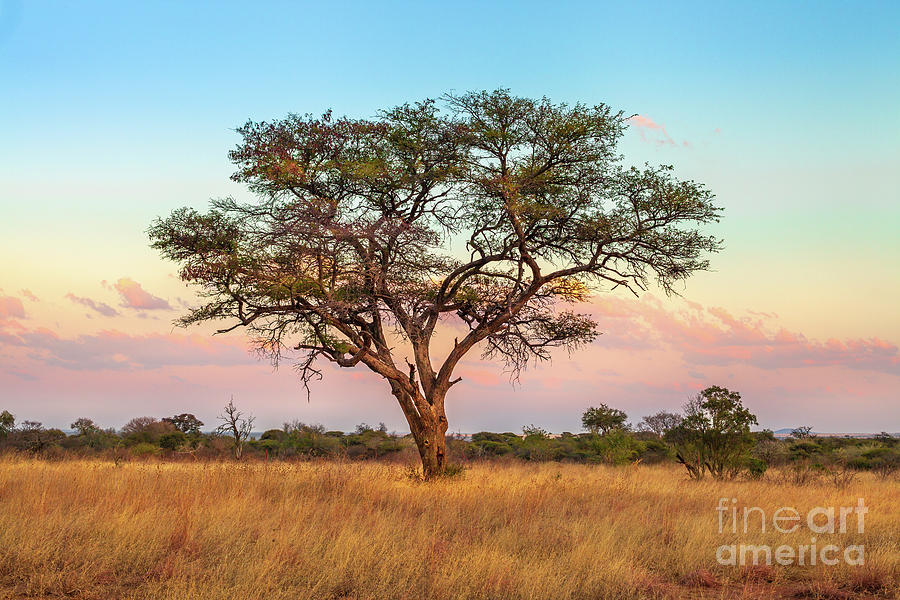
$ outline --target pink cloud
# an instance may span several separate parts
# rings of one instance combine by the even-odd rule
[[[692,147],[688,141],[683,141],[679,144],[668,133],[665,126],[657,122],[645,115],[635,115],[629,118],[630,124],[637,129],[642,140],[646,142],[651,142],[659,146],[673,146]],[[648,132],[653,132],[653,135],[648,135]]]
[[[121,278],[112,286],[121,296],[123,301],[122,306],[130,308],[145,310],[172,310],[172,306],[165,299],[155,296],[144,290],[139,283],[129,278]]]
[[[83,305],[104,316],[115,316],[119,314],[113,307],[103,302],[93,300],[89,298],[76,296],[71,293],[67,293],[64,297],[74,302]]]
[[[619,347],[635,347],[642,343],[654,347],[666,347],[681,354],[686,363],[694,365],[725,365],[742,364],[768,370],[830,366],[900,375],[900,351],[895,344],[877,338],[817,341],[809,339],[801,333],[789,331],[776,323],[774,317],[757,313],[752,316],[737,317],[723,308],[713,307],[707,309],[695,304],[686,304],[683,309],[665,308],[659,300],[649,297],[639,301],[611,298],[598,305],[596,315],[609,332],[597,342],[601,346],[608,344]]]
[[[28,289],[22,289],[20,292],[21,295],[30,301],[35,302],[39,302],[39,298]]]
[[[226,336],[159,334],[134,335],[112,330],[106,330],[91,334],[85,334],[72,338],[62,337],[53,331],[44,327],[33,329],[5,327],[5,331],[0,331],[0,349],[18,354],[20,363],[34,361],[43,365],[79,371],[132,370],[151,370],[172,366],[245,365],[258,362],[250,355],[246,341],[238,336]]]
[[[463,381],[481,387],[493,387],[503,384],[508,386],[509,382],[508,377],[503,377],[502,368],[498,364],[470,361],[466,361],[460,364],[458,371],[458,376],[462,377]]]
[[[24,307],[20,299],[10,296],[0,296],[0,318],[25,318],[25,314]]]
[[[897,344],[881,339],[812,339],[783,325],[774,314],[736,312],[689,302],[663,300],[649,295],[636,299],[610,295],[598,298],[590,308],[604,333],[596,342],[569,355],[562,351],[523,374],[519,385],[511,386],[501,364],[479,360],[476,353],[461,364],[458,373],[463,378],[447,398],[452,431],[517,430],[525,423],[535,423],[554,431],[578,431],[580,414],[588,406],[603,402],[626,411],[633,421],[661,409],[676,410],[695,392],[714,383],[740,391],[764,427],[778,428],[809,422],[821,430],[877,431],[900,418],[896,395],[900,373]],[[48,328],[27,327],[29,321],[0,320],[0,389],[7,390],[7,409],[60,426],[84,414],[118,426],[137,414],[204,413],[211,423],[231,394],[270,427],[295,416],[305,421],[326,423],[329,428],[353,429],[354,423],[387,421],[389,428],[403,430],[404,419],[383,380],[363,369],[347,370],[324,363],[325,381],[313,385],[310,403],[287,360],[279,373],[247,352],[244,335],[217,336],[155,333],[135,334],[108,330],[67,337]],[[434,355],[441,356],[452,346],[454,333],[445,329]],[[858,410],[847,411],[848,398]]]

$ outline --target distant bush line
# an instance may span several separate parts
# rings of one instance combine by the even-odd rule
[[[154,457],[165,460],[219,460],[234,457],[235,438],[220,431],[208,433],[199,430],[203,424],[192,415],[184,414],[166,418],[136,417],[120,430],[98,428],[90,419],[82,418],[72,424],[73,434],[32,421],[18,422],[5,410],[0,415],[0,453],[21,453],[49,459],[102,458],[117,462]],[[453,463],[483,460],[549,461],[619,465],[633,464],[684,463],[679,454],[682,441],[671,432],[637,431],[623,423],[593,432],[552,435],[539,427],[527,426],[522,433],[480,432],[470,436],[452,435],[447,437],[448,452]],[[805,479],[845,472],[871,471],[885,477],[900,471],[900,439],[884,433],[869,439],[842,437],[816,437],[800,428],[793,437],[779,439],[769,430],[750,433],[739,460],[742,467],[729,475],[761,476],[768,467],[782,467],[796,483],[802,483]],[[293,421],[242,442],[242,460],[304,460],[318,458],[412,462],[419,457],[412,436],[390,433],[385,426],[359,425],[354,432],[328,431],[322,426]]]

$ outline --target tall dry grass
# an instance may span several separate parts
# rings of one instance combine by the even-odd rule
[[[865,475],[840,488],[826,481],[797,486],[774,480],[724,482],[687,480],[681,470],[663,466],[609,467],[549,464],[475,464],[462,478],[425,484],[409,479],[403,467],[368,463],[157,463],[51,462],[0,458],[0,598],[165,598],[169,599],[428,598],[699,598],[803,596],[828,598],[897,595],[900,572],[900,485]],[[784,504],[804,512],[815,506],[852,505],[862,496],[869,507],[863,534],[818,536],[818,543],[865,544],[864,567],[795,566],[760,569],[718,566],[714,549],[727,543],[809,544],[809,530],[793,533],[719,534],[716,507],[719,497],[737,497],[740,505],[760,506],[769,514]]]

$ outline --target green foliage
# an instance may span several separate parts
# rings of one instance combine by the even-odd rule
[[[539,427],[532,424],[532,425],[523,426],[522,430],[525,440],[528,440],[530,438],[533,440],[545,440],[550,438],[549,432]]]
[[[187,437],[184,432],[177,430],[176,431],[168,432],[161,435],[158,442],[160,448],[167,450],[174,451],[182,447],[187,442]]]
[[[808,460],[823,454],[823,448],[818,442],[805,440],[799,441],[791,444],[789,449],[790,451],[790,456],[792,460]]]
[[[79,436],[89,436],[98,434],[101,430],[91,419],[82,417],[73,422],[70,426]]]
[[[147,456],[155,454],[159,451],[159,447],[153,444],[145,442],[140,442],[130,447],[131,453],[136,456]]]
[[[874,436],[873,440],[884,446],[889,447],[893,447],[897,446],[900,442],[900,438],[897,437],[886,432],[881,432]]]
[[[260,436],[259,440],[264,441],[272,441],[276,443],[280,443],[288,436],[288,432],[284,430],[280,429],[271,429],[266,431]]]
[[[62,441],[66,439],[66,434],[58,429],[45,429],[40,422],[25,420],[15,429],[9,435],[9,442],[16,448],[34,453],[40,453],[54,447],[58,447]]]
[[[147,444],[158,445],[161,437],[165,434],[178,431],[172,423],[165,421],[161,421],[152,417],[137,417],[130,420],[122,429],[123,439],[127,445],[134,445],[142,443]]]
[[[791,431],[791,437],[798,439],[805,439],[815,437],[812,431],[812,426],[801,426],[796,428]]]
[[[480,432],[468,439],[460,435],[448,437],[448,462],[510,458],[531,461],[557,461],[622,465],[638,462],[653,463],[676,460],[718,477],[730,477],[742,472],[751,477],[762,477],[768,467],[788,465],[786,479],[798,485],[827,473],[835,482],[846,480],[853,471],[865,470],[887,478],[900,471],[900,448],[892,436],[884,435],[866,439],[831,437],[778,439],[768,431],[753,433],[747,431],[753,417],[740,404],[740,396],[721,388],[708,388],[688,407],[686,419],[661,439],[653,432],[614,428],[604,435],[564,433],[557,435],[535,425],[523,427],[523,434]],[[86,417],[71,424],[77,433],[67,436],[57,429],[45,429],[39,422],[23,421],[18,428],[11,416],[0,415],[0,424],[6,423],[6,437],[0,437],[0,448],[29,451],[48,459],[69,452],[94,453],[120,460],[127,455],[146,456],[190,448],[197,458],[224,458],[233,448],[231,439],[203,433],[185,434],[170,421],[144,417],[133,419],[119,432],[101,429]],[[374,428],[362,423],[354,432],[328,431],[322,426],[293,421],[278,429],[270,429],[246,444],[246,453],[257,458],[286,459],[334,458],[406,460],[418,454],[412,436],[389,433],[383,423]],[[722,461],[721,476],[716,473],[716,460]],[[724,456],[716,454],[724,445],[727,452]]]
[[[191,413],[183,413],[175,416],[162,419],[163,421],[171,424],[182,433],[190,435],[196,435],[200,433],[200,429],[203,425],[203,422],[198,419]]]
[[[685,416],[681,423],[666,434],[666,438],[675,448],[677,460],[685,466],[691,478],[700,479],[707,473],[719,479],[732,478],[747,468],[747,458],[755,440],[750,432],[750,425],[758,423],[756,417],[742,406],[740,394],[718,386],[712,386],[700,392],[697,397],[685,406]]]
[[[651,432],[660,438],[672,429],[680,424],[682,417],[680,414],[664,411],[660,411],[654,414],[644,417],[637,427],[639,431]]]
[[[750,456],[746,458],[746,468],[750,477],[754,479],[759,479],[764,475],[769,465],[764,461],[755,457]]]
[[[501,456],[513,453],[515,444],[520,438],[514,434],[500,434],[488,432],[482,432],[472,435],[471,444],[474,448],[476,456]]]
[[[0,439],[4,438],[15,429],[15,418],[9,411],[5,410],[0,413]]]
[[[609,407],[605,404],[600,404],[600,407],[589,407],[583,414],[582,419],[582,423],[585,428],[593,434],[600,433],[604,435],[613,430],[624,427],[627,416],[623,411]]]
[[[590,439],[589,443],[594,455],[598,460],[607,464],[620,465],[636,461],[646,449],[646,444],[635,439],[634,435],[620,429],[614,429],[601,436],[594,435]]]
[[[881,476],[885,478],[900,470],[900,451],[892,444],[888,446],[877,447],[867,450],[862,454],[862,458],[865,462],[864,468],[872,470]]]

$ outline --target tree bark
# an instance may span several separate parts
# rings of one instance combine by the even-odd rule
[[[435,427],[426,426],[419,436],[414,435],[421,458],[423,467],[423,474],[426,481],[442,476],[446,468],[446,439],[445,435],[447,427],[446,419],[443,419],[443,426],[438,422]]]
[[[422,462],[424,480],[431,480],[441,476],[447,467],[446,444],[446,432],[448,428],[448,423],[444,411],[443,394],[434,394],[428,399],[418,395],[415,400],[411,397],[407,390],[395,382],[392,382],[392,392],[399,402],[409,425]]]

